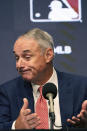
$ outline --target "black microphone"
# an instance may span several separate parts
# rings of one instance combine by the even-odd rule
[[[55,98],[57,94],[57,90],[56,86],[52,83],[47,83],[43,86],[42,93],[45,99],[48,99],[49,101],[50,108],[49,109],[49,115],[51,122],[51,129],[53,129],[53,125],[55,121],[55,117],[54,108],[54,104],[53,99]]]
[[[57,94],[57,90],[56,86],[52,83],[47,83],[43,86],[42,93],[45,99],[48,99],[50,103],[50,112],[54,112],[53,101],[53,100],[56,96]]]

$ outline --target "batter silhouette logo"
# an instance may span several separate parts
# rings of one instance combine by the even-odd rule
[[[80,22],[82,21],[81,10],[81,0],[29,0],[30,2],[30,20],[34,22],[71,22],[69,21],[73,22],[80,21]]]

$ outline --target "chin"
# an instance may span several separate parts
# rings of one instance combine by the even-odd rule
[[[22,77],[23,79],[28,81],[32,81],[32,77],[28,76],[24,76],[24,74]]]

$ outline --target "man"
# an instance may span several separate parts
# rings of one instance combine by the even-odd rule
[[[4,84],[0,86],[0,129],[34,129],[32,128],[41,129],[50,129],[50,122],[49,118],[47,118],[48,122],[48,127],[44,128],[41,127],[45,121],[46,120],[42,121],[43,118],[38,114],[36,109],[37,103],[38,100],[40,96],[39,87],[41,87],[47,83],[51,82],[55,84],[57,88],[57,95],[54,101],[55,122],[54,129],[56,129],[59,127],[67,126],[72,127],[87,127],[87,83],[87,79],[79,76],[76,76],[61,72],[57,71],[53,66],[54,50],[54,45],[52,37],[46,32],[37,28],[36,28],[24,34],[17,39],[14,45],[13,51],[16,59],[16,67],[18,71],[21,76]],[[43,106],[42,110],[38,109],[43,115],[43,108],[45,110],[44,106]],[[47,107],[48,108],[49,107],[48,103],[49,102],[45,100]],[[49,110],[47,109],[47,110],[49,114]]]

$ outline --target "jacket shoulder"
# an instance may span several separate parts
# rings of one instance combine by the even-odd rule
[[[5,90],[5,88],[8,89],[16,86],[16,88],[18,84],[19,86],[19,84],[24,82],[25,81],[21,78],[23,77],[19,77],[15,78],[4,83],[0,85],[0,89],[4,88]]]
[[[59,78],[67,80],[82,81],[85,81],[87,84],[87,77],[85,76],[73,74],[64,72],[57,71],[57,76],[58,74]]]

